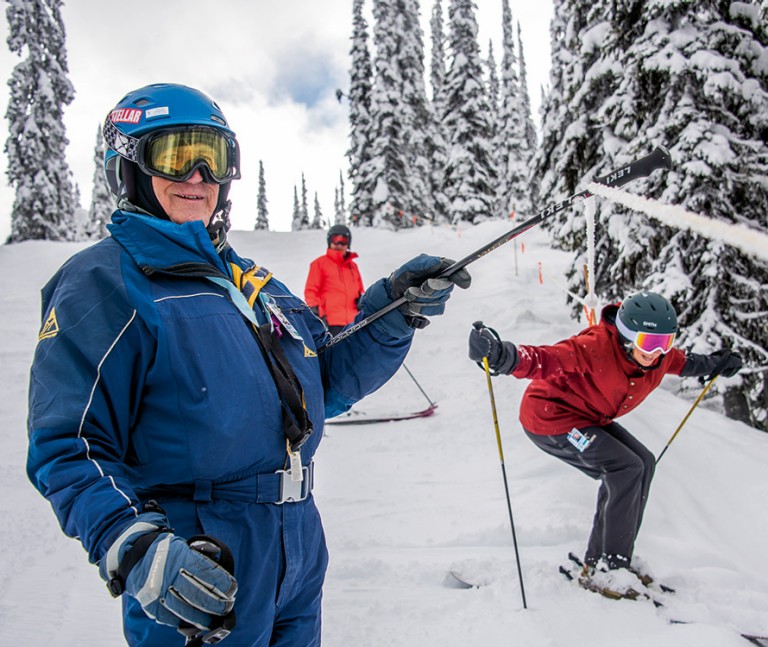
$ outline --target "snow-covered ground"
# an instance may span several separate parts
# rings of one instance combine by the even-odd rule
[[[432,418],[361,426],[329,426],[317,456],[315,495],[324,519],[331,558],[325,589],[323,643],[329,647],[397,647],[512,645],[523,647],[648,647],[740,647],[748,644],[738,632],[768,635],[768,436],[699,406],[659,465],[636,551],[658,578],[678,589],[663,609],[644,602],[611,601],[570,584],[556,571],[571,550],[581,554],[591,526],[597,483],[539,451],[524,436],[517,421],[518,400],[527,382],[501,377],[493,379],[528,608],[523,610],[501,471],[484,374],[466,356],[466,338],[473,321],[481,319],[510,341],[549,344],[577,332],[583,325],[569,318],[562,289],[566,255],[548,248],[544,234],[535,228],[472,265],[473,286],[450,300],[447,313],[418,334],[406,364],[438,409]],[[63,536],[47,503],[31,486],[25,476],[27,375],[40,323],[39,289],[62,262],[83,245],[29,242],[0,248],[0,484],[0,540],[0,644],[30,646],[67,645],[108,647],[122,644],[119,602],[112,600],[79,543]],[[378,230],[353,230],[353,244],[366,285],[421,251],[460,258],[508,230],[511,224],[498,222],[461,230],[425,228],[396,234]],[[264,265],[301,295],[309,262],[325,250],[323,232],[279,233],[231,232],[234,248]],[[675,377],[622,422],[658,455],[692,403],[674,396]],[[428,402],[403,370],[378,393],[355,407],[362,411],[397,412],[422,409]],[[447,572],[454,567],[489,583],[481,588],[463,590],[447,586]]]

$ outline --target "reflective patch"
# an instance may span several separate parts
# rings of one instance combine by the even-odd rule
[[[55,308],[52,308],[48,317],[38,335],[38,340],[41,340],[55,337],[59,331],[58,325],[55,312]]]

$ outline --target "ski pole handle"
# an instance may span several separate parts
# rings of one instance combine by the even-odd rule
[[[592,181],[612,187],[620,187],[636,179],[649,176],[653,170],[664,169],[670,170],[672,167],[671,156],[669,152],[665,147],[657,146],[650,154],[621,168],[601,176],[595,177]]]

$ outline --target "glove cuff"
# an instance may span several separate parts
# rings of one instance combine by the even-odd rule
[[[125,588],[125,581],[132,568],[144,555],[149,547],[160,534],[171,531],[164,515],[156,512],[141,515],[119,535],[102,559],[100,565],[100,574],[107,582],[107,587],[114,598],[122,594]]]
[[[502,348],[501,355],[495,369],[498,374],[509,374],[515,369],[519,362],[518,354],[516,347],[513,343],[504,341],[506,342],[502,342]]]

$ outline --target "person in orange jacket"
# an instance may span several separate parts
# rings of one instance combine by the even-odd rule
[[[335,335],[354,319],[358,312],[358,301],[364,290],[359,270],[354,260],[359,255],[349,250],[351,243],[351,232],[345,225],[333,225],[327,233],[327,252],[311,263],[305,287],[305,301],[312,311],[325,322],[330,332]]]

